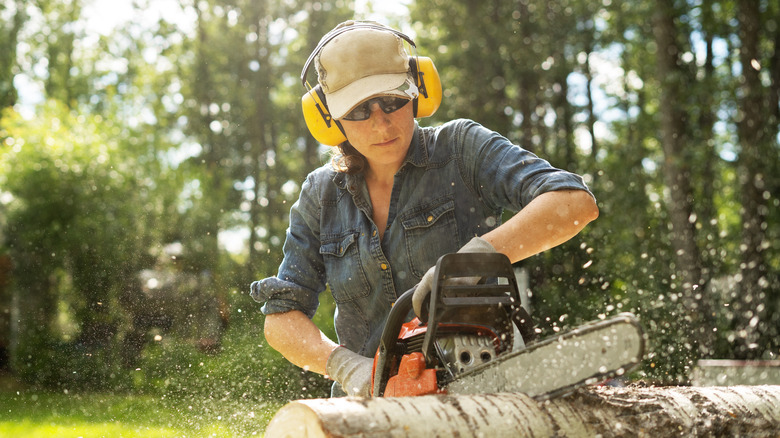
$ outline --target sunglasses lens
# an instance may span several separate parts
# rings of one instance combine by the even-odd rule
[[[359,105],[342,118],[342,119],[353,121],[360,121],[368,119],[370,116],[370,105],[371,101],[369,100]]]
[[[362,121],[370,118],[371,112],[371,106],[373,103],[377,103],[385,114],[389,114],[398,110],[407,104],[411,100],[398,97],[385,96],[368,100],[359,105],[342,118],[345,120],[354,121]]]
[[[410,101],[407,99],[396,97],[386,97],[384,98],[380,98],[380,106],[384,112],[389,114],[398,110],[404,106]]]

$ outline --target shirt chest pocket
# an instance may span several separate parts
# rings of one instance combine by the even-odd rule
[[[402,219],[406,249],[411,268],[414,275],[419,278],[444,254],[457,251],[459,248],[457,223],[455,213],[455,201],[450,197],[446,197],[422,206],[404,215]]]
[[[336,303],[342,303],[368,296],[370,289],[361,261],[358,238],[359,233],[355,231],[349,231],[342,234],[330,237],[321,242],[320,253],[323,257],[326,271],[326,276]]]

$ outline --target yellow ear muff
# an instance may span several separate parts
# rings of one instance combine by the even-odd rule
[[[332,118],[327,108],[325,101],[325,97],[319,85],[317,85],[302,96],[302,110],[306,124],[311,134],[319,143],[330,146],[336,146],[347,140],[345,136],[336,120]]]
[[[318,84],[302,96],[302,110],[306,124],[311,134],[319,143],[330,146],[336,146],[346,141],[346,137],[336,120],[332,118],[327,108],[324,94]],[[428,117],[434,114],[440,106],[442,99],[442,89],[441,80],[437,70],[431,59],[427,57],[410,57],[410,66],[414,75],[419,92],[416,104],[415,117]]]
[[[441,80],[437,70],[431,59],[427,57],[410,57],[410,65],[414,74],[419,93],[417,100],[415,117],[428,117],[434,114],[441,104],[442,98],[442,89]]]

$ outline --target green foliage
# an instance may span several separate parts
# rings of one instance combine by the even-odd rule
[[[45,340],[37,340],[37,334],[29,338],[23,331],[21,344],[45,346],[51,357],[39,366],[19,365],[32,379],[40,380],[42,368],[90,370],[95,367],[65,367],[66,363],[84,354],[96,367],[115,364],[116,338],[126,318],[120,305],[125,289],[139,269],[151,263],[148,245],[154,241],[164,200],[156,197],[155,192],[166,179],[144,156],[127,147],[115,125],[99,116],[87,116],[70,111],[52,100],[40,110],[37,118],[28,120],[13,112],[6,112],[2,126],[5,149],[0,150],[0,184],[12,200],[7,205],[7,247],[16,264],[15,279],[19,286],[46,284],[50,297],[33,297],[29,305],[34,312],[41,303],[49,309],[42,327],[31,326],[30,330],[44,336]],[[78,334],[68,340],[52,323],[61,301],[78,323]],[[82,352],[64,356],[51,349],[63,342],[77,345]],[[109,384],[109,380],[91,380],[92,375],[84,380]]]

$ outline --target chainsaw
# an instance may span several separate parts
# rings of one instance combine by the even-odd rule
[[[530,316],[522,306],[517,281],[509,259],[504,254],[466,253],[445,254],[437,261],[431,293],[421,315],[408,321],[412,307],[413,288],[398,298],[388,316],[374,361],[371,396],[393,397],[432,394],[478,394],[502,392],[521,392],[540,401],[567,394],[581,387],[598,383],[623,375],[638,366],[644,354],[644,333],[636,317],[627,312],[608,319],[598,320],[543,340],[537,340],[536,331]],[[480,282],[457,280],[478,277]]]

